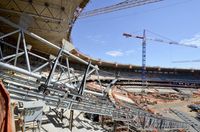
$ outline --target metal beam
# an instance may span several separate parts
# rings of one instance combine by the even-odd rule
[[[84,93],[86,82],[87,77],[89,69],[90,69],[91,62],[90,61],[86,69],[82,80],[79,88],[78,94],[82,95]]]
[[[2,36],[0,36],[0,39],[2,39],[6,37],[14,34],[20,31],[20,29],[16,30],[12,32],[6,34]]]
[[[69,60],[67,56],[66,58],[67,70],[69,82],[71,83],[70,74],[70,73]]]
[[[25,38],[23,30],[21,33],[22,34],[22,38],[24,49],[26,60],[28,71],[31,72],[31,70],[29,58],[27,50],[27,48]]]
[[[21,32],[19,32],[17,44],[16,50],[16,54],[18,54],[20,44],[21,40]],[[17,60],[18,56],[15,57],[14,66],[16,66],[17,62]]]
[[[12,58],[9,60],[5,62],[8,63],[9,63],[15,59],[16,58]],[[24,54],[24,52],[20,54],[19,52],[18,55],[15,55],[19,57]]]
[[[47,61],[49,60],[45,58],[36,54],[29,51],[28,50],[28,54],[32,55],[33,56],[41,59],[45,61]]]
[[[18,56],[16,57],[23,55],[25,53],[23,52],[20,53],[9,55],[0,59],[0,61],[2,61]]]
[[[41,79],[43,77],[41,75],[30,72],[21,68],[19,68],[15,66],[1,62],[0,63],[0,67],[3,68],[18,72],[35,78]]]
[[[49,85],[50,84],[54,73],[58,63],[60,56],[62,55],[63,49],[60,49],[60,50],[56,58],[52,68],[50,72],[46,82],[45,83],[48,87]]]
[[[70,131],[72,131],[73,125],[73,120],[74,110],[70,110],[70,116],[69,123],[69,127]]]
[[[1,43],[10,47],[16,49],[16,46],[14,46],[11,44],[4,41],[0,40],[0,44]],[[23,50],[19,48],[19,51],[23,51]]]
[[[0,44],[0,59],[3,58],[3,54],[2,49]]]
[[[33,71],[34,73],[42,69],[48,65],[50,63],[48,62],[45,63],[34,70]]]

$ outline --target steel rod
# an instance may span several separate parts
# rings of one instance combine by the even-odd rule
[[[23,30],[21,33],[22,34],[22,38],[24,49],[26,60],[28,71],[31,72],[31,70],[29,58],[27,50],[27,48],[25,38]]]
[[[0,58],[0,61],[5,61],[3,60],[9,59],[14,57],[19,56],[25,53],[23,52],[19,53],[10,55],[7,56],[2,58],[1,60]]]
[[[60,56],[62,55],[63,49],[60,49],[60,50],[55,61],[51,70],[48,77],[46,84],[47,86],[51,83],[52,79],[54,73],[56,68],[59,61]]]
[[[2,49],[0,44],[0,59],[3,58],[3,54]]]
[[[50,63],[48,62],[45,63],[34,70],[33,71],[34,73],[42,69],[48,65]]]
[[[6,34],[2,36],[0,36],[0,39],[2,39],[6,37],[14,34],[20,31],[20,29],[16,30],[12,32]]]
[[[17,44],[16,50],[16,54],[18,54],[19,50],[20,43],[21,39],[21,32],[19,32]],[[14,66],[16,66],[17,62],[17,60],[18,56],[15,57]]]
[[[49,60],[45,58],[36,54],[29,51],[28,50],[28,54],[32,55],[33,56],[41,59],[45,61],[47,61]]]
[[[67,67],[68,78],[71,85],[70,72],[69,61],[68,57],[66,57],[66,61]]]
[[[8,69],[14,71],[16,71],[23,74],[36,78],[41,79],[42,77],[42,76],[28,71],[21,68],[19,68],[15,66],[1,62],[0,63],[0,67],[3,68]]]

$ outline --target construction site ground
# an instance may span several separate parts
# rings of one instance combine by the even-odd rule
[[[67,119],[69,119],[69,115],[70,115],[69,111],[66,111],[64,115],[67,117],[66,121],[63,121],[63,124],[62,121],[54,114],[56,113],[52,112],[48,113],[48,115],[44,115],[43,117],[43,121],[41,129],[41,132],[71,132],[69,128],[69,123]],[[92,122],[92,121],[87,119],[83,117],[83,113],[81,113],[78,111],[74,111],[74,115],[73,126],[72,131],[75,132],[95,132],[102,132],[107,131],[103,129],[99,123]],[[32,132],[34,130],[38,131],[40,130],[34,129],[34,124],[28,124],[26,130],[28,132]],[[20,130],[18,131],[20,132]]]
[[[155,112],[160,113],[162,116],[167,117],[181,121],[185,122],[183,121],[185,120],[183,120],[174,113],[171,111],[170,110],[170,109],[174,109],[184,113],[190,116],[195,119],[196,119],[197,114],[198,113],[190,110],[192,109],[188,108],[188,105],[192,104],[193,102],[200,101],[200,97],[196,98],[191,98],[188,100],[184,100],[182,101],[180,100],[172,102],[160,104],[155,104],[157,105],[150,106],[150,108],[155,110]],[[191,126],[189,132],[196,132]]]
[[[200,97],[196,98],[191,98],[188,100],[182,100],[184,101],[179,100],[171,102],[165,103],[161,103],[153,105],[150,105],[149,108],[154,110],[156,114],[157,113],[158,113],[163,116],[166,117],[172,118],[180,121],[184,121],[182,119],[177,116],[177,115],[170,111],[170,109],[175,109],[179,111],[183,112],[189,115],[194,118],[195,118],[197,113],[195,112],[191,112],[189,108],[187,106],[192,103],[200,100]],[[56,116],[54,112],[52,112],[48,113],[49,108],[47,107],[44,108],[46,109],[45,111],[49,114],[45,114],[43,117],[43,121],[41,130],[42,132],[53,131],[66,132],[70,131],[69,127],[69,123],[68,118],[69,120],[70,111],[68,110],[63,114],[67,117],[66,118],[63,122]],[[103,128],[102,128],[100,123],[92,122],[92,121],[87,119],[83,116],[84,114],[78,111],[74,111],[74,117],[73,126],[72,130],[75,132],[86,132],[84,131],[90,132],[94,132],[94,131],[98,132],[102,132],[107,131]],[[28,126],[27,131],[31,131],[34,130],[29,128],[33,128],[33,124],[30,124],[26,126]],[[190,128],[190,132],[196,131],[192,129],[194,128]],[[123,99],[123,96],[118,96],[118,97]]]

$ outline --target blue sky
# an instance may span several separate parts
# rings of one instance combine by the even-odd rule
[[[83,19],[78,19],[73,27],[72,36],[73,43],[78,50],[85,54],[94,58],[109,61],[121,63],[137,65],[141,65],[141,40],[130,38],[129,39],[122,36],[123,33],[126,32],[138,35],[142,35],[143,29],[147,29],[147,37],[154,38],[166,39],[157,35],[158,34],[165,37],[175,41],[184,43],[193,44],[200,46],[200,0],[164,0],[164,1],[152,4],[145,5],[115,12],[91,17]],[[200,69],[200,62],[194,63],[172,63],[172,61],[187,60],[193,60],[200,59],[200,48],[196,49],[192,48],[184,47],[151,41],[147,41],[147,60],[146,64],[149,66],[172,67],[171,68],[177,67],[180,68],[196,68]],[[124,1],[122,0],[92,0],[87,6],[84,11],[90,10],[110,5]]]

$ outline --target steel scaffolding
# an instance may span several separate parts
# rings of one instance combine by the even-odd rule
[[[127,123],[129,127],[132,127],[143,130],[155,129],[155,128],[160,130],[171,129],[188,128],[188,125],[186,123],[163,117],[152,114],[136,106],[128,104],[124,106],[117,107],[117,104],[113,103],[108,97],[105,93],[109,91],[108,88],[102,88],[99,79],[99,84],[101,88],[101,91],[93,91],[87,88],[85,84],[90,75],[94,73],[98,76],[98,72],[99,68],[72,54],[70,52],[27,30],[0,16],[0,21],[4,22],[12,27],[17,30],[1,36],[1,44],[6,46],[11,47],[16,51],[15,54],[9,55],[5,54],[3,51],[1,52],[2,56],[0,59],[0,76],[9,92],[11,97],[16,100],[25,101],[43,100],[47,105],[52,106],[56,108],[61,108],[71,110],[76,110],[87,113],[109,116],[116,121],[123,121]],[[41,44],[45,44],[53,48],[57,49],[58,53],[55,57],[46,58],[35,53],[31,52],[31,46],[26,43],[26,35],[35,39],[39,40]],[[88,65],[86,70],[84,74],[77,74],[70,65],[68,59],[70,57],[82,63]],[[12,45],[5,41],[4,38],[18,33],[17,46]],[[29,56],[31,56],[43,61],[42,65],[36,67],[31,65],[32,61]],[[24,56],[25,64],[19,66],[20,55],[22,58],[22,54]],[[67,66],[60,61],[60,58],[67,58],[66,61]],[[52,65],[48,72],[44,70],[47,65]],[[22,44],[23,49],[20,49],[21,39],[23,46]],[[42,72],[49,74],[46,77]],[[55,75],[59,75],[57,78],[53,77]],[[16,73],[14,74],[9,72],[11,71]]]

